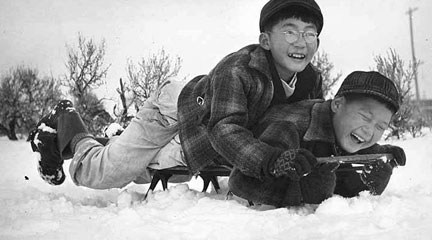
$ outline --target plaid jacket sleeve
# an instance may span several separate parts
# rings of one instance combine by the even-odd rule
[[[233,67],[228,71],[224,70],[214,74],[211,83],[211,87],[213,94],[211,101],[211,113],[208,124],[209,137],[213,147],[217,152],[245,174],[259,178],[262,178],[265,174],[263,168],[267,162],[278,156],[279,150],[257,139],[251,132],[252,125],[257,123],[258,118],[268,107],[272,96],[271,91],[261,91],[265,87],[263,82],[258,80],[252,75],[244,71],[240,68]]]

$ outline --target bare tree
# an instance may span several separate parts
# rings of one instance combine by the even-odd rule
[[[123,82],[122,78],[120,78],[119,82],[120,86],[116,90],[119,95],[121,103],[121,106],[115,104],[113,108],[113,112],[114,114],[117,118],[117,122],[124,127],[126,127],[132,118],[133,116],[129,114],[129,110],[133,103],[134,103],[134,98],[132,94],[132,99],[128,98],[129,93],[133,93],[129,85]]]
[[[312,61],[312,64],[320,71],[323,81],[323,93],[324,97],[329,98],[333,96],[334,94],[332,90],[342,75],[341,73],[337,73],[336,76],[332,76],[334,67],[334,64],[330,62],[328,58],[328,54],[326,52],[322,51],[323,52],[317,52],[314,57]]]
[[[392,121],[391,127],[391,133],[389,137],[393,136],[400,138],[404,132],[409,131],[413,137],[419,136],[418,135],[424,123],[418,106],[413,99],[412,91],[412,84],[414,79],[413,64],[419,65],[419,62],[415,63],[410,62],[408,67],[406,67],[404,62],[394,49],[389,49],[387,56],[383,56],[379,55],[374,58],[376,65],[376,70],[390,79],[394,81],[400,92],[401,97],[400,101],[401,105],[400,109]]]
[[[93,120],[99,116],[94,114],[101,114],[101,109],[103,109],[102,99],[98,99],[93,92],[95,88],[99,87],[105,83],[105,78],[110,65],[106,66],[104,62],[105,54],[105,41],[103,40],[97,45],[93,39],[87,39],[79,33],[78,36],[78,46],[76,47],[67,46],[68,52],[68,57],[66,65],[69,74],[65,75],[64,84],[69,87],[70,94],[73,96],[76,108],[81,115],[84,121],[93,133],[99,132],[104,126],[98,126],[98,123]],[[104,112],[103,116],[107,116]]]
[[[35,126],[40,117],[46,114],[49,109],[45,107],[53,105],[59,101],[61,97],[60,84],[52,77],[38,78],[38,70],[23,66],[19,66],[10,69],[8,74],[1,78],[0,95],[0,119],[0,132],[5,133],[12,141],[17,139],[16,133],[25,134]]]
[[[93,39],[87,39],[79,33],[78,35],[78,48],[76,49],[70,46],[67,46],[68,52],[68,59],[66,65],[68,71],[68,75],[66,75],[66,85],[70,87],[71,94],[79,99],[83,95],[84,95],[93,88],[98,87],[105,84],[105,79],[109,66],[104,66],[105,48],[105,42],[103,39],[98,46]]]
[[[182,61],[180,57],[175,57],[173,60],[168,53],[167,54],[163,48],[156,53],[147,58],[142,58],[136,66],[131,60],[128,60],[127,66],[127,70],[128,78],[131,84],[133,93],[135,97],[136,105],[137,110],[150,95],[154,90],[164,82],[178,75],[179,71],[181,67],[181,61]]]

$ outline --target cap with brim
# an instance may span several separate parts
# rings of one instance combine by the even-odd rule
[[[275,14],[280,11],[289,7],[296,6],[300,6],[305,8],[311,11],[317,18],[320,25],[321,26],[317,26],[318,35],[321,31],[323,26],[323,16],[320,8],[317,3],[313,0],[270,0],[261,10],[259,26],[261,32],[264,32],[264,27],[268,20]]]
[[[349,94],[357,94],[372,95],[384,101],[389,103],[398,112],[400,105],[400,95],[398,89],[393,81],[378,72],[373,71],[367,72],[359,71],[355,71],[347,76],[340,87],[335,96],[343,96]]]

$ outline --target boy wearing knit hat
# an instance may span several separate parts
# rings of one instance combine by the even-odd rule
[[[66,110],[72,107],[70,102],[64,103],[65,111],[60,108],[50,117],[46,117],[38,126],[45,124],[56,130],[57,134],[51,133],[56,140],[33,141],[33,148],[42,154],[41,166],[49,166],[50,170],[41,172],[55,172],[48,179],[58,179],[50,183],[59,184],[65,179],[55,175],[62,175],[62,157],[73,156],[70,172],[75,184],[95,188],[123,187],[132,181],[147,182],[152,178],[148,168],[150,164],[167,167],[173,164],[186,164],[192,173],[196,173],[207,166],[217,164],[224,164],[236,167],[248,175],[257,178],[264,178],[263,163],[275,157],[272,147],[253,136],[252,129],[270,106],[282,103],[291,103],[306,99],[323,98],[321,76],[310,62],[319,45],[318,37],[323,27],[323,18],[320,8],[314,0],[270,0],[261,10],[259,25],[259,44],[249,45],[223,58],[208,75],[195,77],[183,87],[175,102],[167,105],[177,107],[169,113],[178,111],[177,114],[166,116],[160,109],[161,104],[153,104],[149,107],[145,106],[117,140],[105,146],[95,140],[81,127],[72,127],[66,122],[81,123],[75,119],[80,117]],[[173,157],[156,158],[159,152],[163,152],[171,141],[182,143],[175,155],[182,158],[169,163]],[[53,141],[60,142],[58,149],[51,147]],[[58,130],[58,126],[69,126],[63,131]],[[173,138],[179,133],[179,141]],[[62,124],[58,124],[58,119],[62,119]]]
[[[274,152],[278,155],[277,159],[263,163],[267,176],[261,179],[250,177],[235,169],[230,176],[229,183],[230,190],[236,195],[249,200],[253,202],[278,206],[293,206],[305,203],[318,204],[335,193],[347,197],[357,196],[359,192],[366,190],[375,195],[380,195],[386,187],[395,166],[404,166],[406,161],[403,149],[397,146],[377,144],[390,123],[393,116],[399,109],[400,96],[398,90],[393,81],[377,72],[368,72],[356,71],[346,77],[334,99],[330,100],[307,100],[288,105],[284,104],[275,106],[270,109],[254,130],[254,134],[274,148]],[[366,165],[361,174],[357,173],[349,163],[339,166],[339,162],[317,163],[317,157],[343,156],[353,154],[371,154],[373,153],[391,153],[395,157],[389,162],[379,161]],[[334,171],[338,168],[344,168],[345,171]]]

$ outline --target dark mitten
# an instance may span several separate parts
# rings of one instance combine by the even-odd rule
[[[400,166],[404,166],[406,163],[406,157],[405,153],[403,149],[397,146],[391,145],[382,145],[376,144],[371,147],[366,149],[361,150],[357,153],[362,154],[376,154],[389,153],[393,155],[394,159],[390,159],[390,164],[391,162],[392,167]]]
[[[305,149],[292,149],[285,151],[276,159],[274,163],[273,168],[270,167],[270,174],[276,177],[288,176],[291,180],[298,180],[305,175],[311,172],[313,167],[317,165],[317,159],[312,153]]]
[[[393,167],[390,163],[386,163],[382,161],[378,161],[371,164],[366,165],[360,175],[362,181],[369,189],[371,194],[376,195],[381,195],[385,189],[390,179],[392,172]]]
[[[302,193],[304,203],[313,204],[318,204],[328,198],[332,196],[336,185],[336,176],[335,171],[339,166],[339,162],[333,162],[329,163],[324,163],[317,166],[311,173],[304,177],[300,181],[300,185]]]
[[[390,160],[390,163],[392,167],[403,166],[405,166],[406,162],[406,157],[405,153],[403,149],[397,146],[391,145],[382,145],[381,148],[384,153],[390,153],[393,155],[394,159]]]
[[[38,170],[43,180],[51,184],[56,185],[63,183],[65,179],[65,175],[62,167],[63,161],[60,156],[57,144],[56,134],[48,132],[41,131],[35,136],[34,143],[37,147],[38,152],[40,152],[41,158],[38,165]]]

